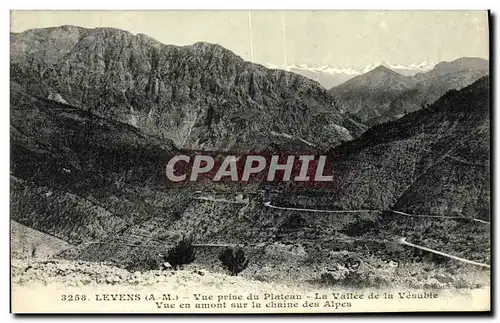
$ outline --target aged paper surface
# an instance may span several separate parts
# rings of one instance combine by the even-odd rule
[[[10,96],[11,153],[10,188],[12,313],[297,313],[490,311],[490,125],[488,11],[11,11]]]

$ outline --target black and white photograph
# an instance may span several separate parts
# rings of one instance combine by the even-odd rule
[[[11,312],[20,313],[332,313],[490,311],[492,179],[491,170],[492,117],[490,91],[490,12],[483,10],[391,10],[197,10],[103,11],[81,10],[11,10],[10,19],[10,227]]]

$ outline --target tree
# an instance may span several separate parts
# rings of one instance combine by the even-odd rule
[[[166,263],[167,262],[175,269],[183,265],[188,264],[193,262],[195,258],[195,252],[194,247],[192,243],[192,238],[183,238],[177,242],[177,243],[173,248],[169,250],[165,258]]]
[[[223,250],[219,256],[219,260],[221,261],[223,266],[232,274],[230,275],[236,275],[245,269],[248,265],[248,260],[245,256],[243,249],[239,247],[233,248],[228,247]]]

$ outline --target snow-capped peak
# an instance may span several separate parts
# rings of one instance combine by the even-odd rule
[[[331,66],[326,65],[320,66],[309,66],[305,64],[293,64],[283,65],[265,64],[266,67],[272,69],[279,69],[297,73],[319,82],[326,88],[330,88],[359,75],[364,74],[380,66],[384,66],[400,74],[408,76],[427,71],[433,68],[435,65],[425,61],[418,63],[414,63],[407,65],[386,63],[384,62],[377,62],[361,67],[353,67]]]
[[[325,65],[321,66],[309,66],[305,64],[293,64],[285,65],[265,64],[266,68],[276,69],[280,69],[289,71],[296,70],[305,70],[313,72],[321,72],[333,74],[340,74],[357,75],[369,72],[379,66],[384,66],[394,70],[398,73],[398,70],[403,70],[407,72],[403,74],[405,74],[423,72],[432,69],[435,65],[425,61],[418,63],[413,63],[408,65],[394,64],[382,62],[378,62],[366,65],[365,67],[359,68],[348,67],[332,66]]]

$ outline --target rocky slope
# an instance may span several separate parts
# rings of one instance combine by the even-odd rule
[[[290,134],[323,147],[331,146],[351,139],[362,132],[365,127],[341,113],[325,89],[315,82],[296,74],[279,70],[270,70],[262,66],[248,62],[219,45],[202,43],[181,47],[164,45],[145,35],[134,35],[126,31],[109,28],[87,29],[71,26],[31,30],[11,35],[11,70],[12,80],[18,83],[30,93],[43,98],[48,98],[90,111],[97,115],[133,125],[144,132],[161,138],[170,139],[180,148],[219,150],[238,149],[261,149],[270,143],[271,131]]]
[[[473,289],[489,286],[489,270],[483,270],[454,261],[436,257],[399,245],[387,239],[380,239],[378,233],[367,230],[363,232],[357,230],[357,237],[339,236],[338,232],[333,232],[335,238],[320,244],[310,244],[303,237],[299,243],[281,242],[254,243],[242,244],[249,261],[249,266],[237,275],[241,277],[230,277],[217,258],[221,248],[207,247],[197,247],[194,262],[184,266],[179,270],[160,270],[161,256],[156,259],[150,257],[146,262],[129,251],[129,259],[135,265],[124,268],[124,263],[117,262],[115,257],[108,257],[104,262],[70,261],[61,259],[61,254],[51,259],[19,253],[21,245],[13,245],[13,253],[19,256],[12,259],[11,270],[14,289],[23,286],[32,288],[57,284],[61,288],[74,287],[110,288],[114,286],[135,287],[150,287],[167,285],[174,289],[191,288],[200,284],[207,288],[212,285],[243,283],[247,287],[257,288],[272,284],[274,289],[285,285],[297,288],[302,291],[321,288],[394,288]],[[487,227],[480,227],[473,230],[453,220],[435,220],[430,221],[414,218],[408,222],[407,218],[398,218],[395,222],[383,220],[377,222],[387,235],[402,232],[416,234],[410,238],[414,242],[418,242],[416,232],[424,233],[430,228],[442,229],[456,227],[467,236],[484,238],[479,245],[487,245]],[[459,256],[468,255],[474,250],[473,260],[490,262],[488,253],[469,241],[461,241],[457,235],[457,240],[449,240],[445,246],[440,246],[445,251],[456,251]],[[427,246],[433,246],[442,242],[436,229],[430,240],[426,233],[422,236],[428,240]],[[141,256],[155,248],[142,249]],[[380,240],[379,249],[375,243],[374,236]],[[359,263],[357,267],[351,267],[353,261]],[[113,255],[121,253],[118,248]]]
[[[64,250],[73,247],[65,241],[46,234],[23,225],[14,221],[10,221],[11,258],[16,259],[32,259],[45,260],[50,259]]]
[[[355,208],[396,209],[422,214],[457,214],[470,217],[489,218],[490,192],[490,124],[489,77],[483,77],[472,85],[458,91],[450,91],[430,107],[409,114],[398,120],[373,127],[357,139],[335,148],[331,152],[337,166],[333,186],[337,200],[341,205],[350,205]]]
[[[106,236],[110,231],[117,230],[146,214],[142,211],[148,204],[122,192],[124,186],[163,187],[162,170],[163,162],[176,151],[168,141],[155,139],[141,133],[133,126],[101,118],[87,111],[50,100],[37,98],[28,94],[16,84],[11,83],[11,218],[25,225],[51,234],[66,241],[76,243]],[[165,213],[164,208],[159,206],[153,211]]]

